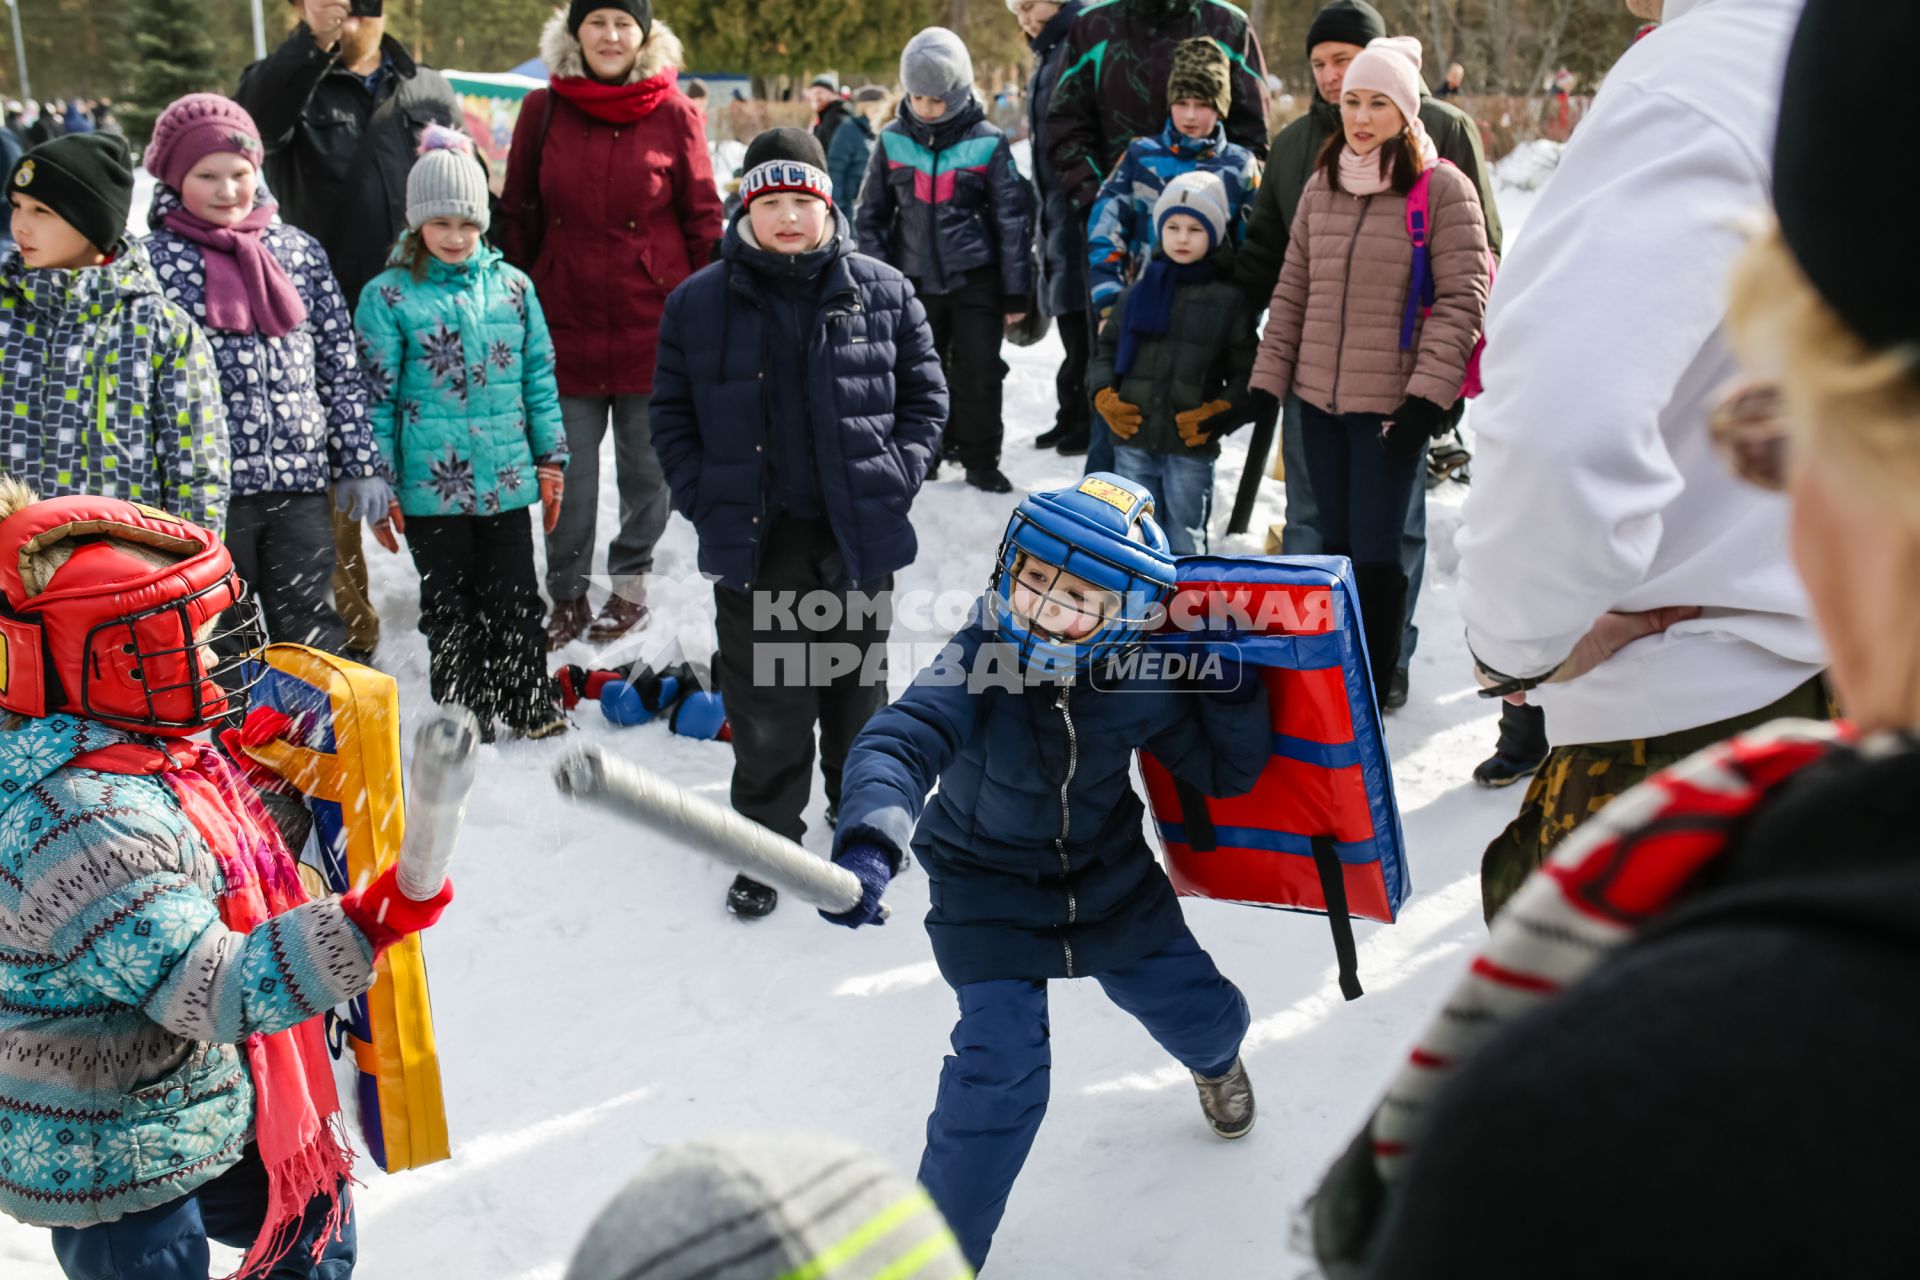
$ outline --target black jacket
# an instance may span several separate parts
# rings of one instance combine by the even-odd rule
[[[1075,210],[1044,146],[1048,114],[1055,87],[1063,69],[1067,33],[1084,7],[1084,0],[1069,0],[1028,44],[1035,63],[1028,87],[1027,105],[1033,176],[1038,191],[1037,228],[1038,278],[1035,297],[1043,314],[1057,317],[1086,311],[1088,304],[1087,214]]]
[[[986,266],[997,266],[1001,294],[1010,310],[1027,310],[1033,290],[1032,188],[1016,167],[1005,134],[986,119],[979,102],[970,99],[959,111],[930,124],[920,121],[903,100],[896,118],[882,129],[861,189],[856,220],[861,251],[885,261],[906,275],[920,294],[937,295],[957,292],[966,285],[969,273]]]
[[[462,115],[453,89],[437,71],[419,66],[396,40],[388,36],[382,44],[387,63],[374,94],[330,52],[321,48],[303,23],[275,51],[243,72],[236,99],[254,117],[266,149],[265,176],[286,221],[321,240],[346,297],[357,301],[367,281],[384,269],[389,251],[405,227],[405,188],[421,132],[429,123],[457,127]]]
[[[1562,995],[1501,1031],[1441,1093],[1366,1273],[1378,1278],[1700,1276],[1892,1276],[1912,1273],[1911,1243],[1895,1225],[1911,1212],[1920,1115],[1910,1098],[1920,1071],[1920,1027],[1911,1014],[1920,974],[1920,749],[1873,759],[1847,752],[1809,768],[1759,811],[1707,884]]]
[[[1119,294],[1111,317],[1101,330],[1087,376],[1090,394],[1111,386],[1122,400],[1144,411],[1141,431],[1125,443],[1160,455],[1182,453],[1217,457],[1220,437],[1251,420],[1252,404],[1249,379],[1258,348],[1257,311],[1233,280],[1233,250],[1228,246],[1215,255],[1218,278],[1176,288],[1166,335],[1141,339],[1132,368],[1123,376],[1114,370],[1119,338],[1138,284]],[[1175,415],[1218,400],[1225,400],[1233,407],[1210,422],[1208,443],[1197,448],[1187,446],[1178,433]]]
[[[842,125],[848,122],[853,116],[851,109],[845,101],[835,99],[821,112],[811,131],[821,146],[823,153],[829,153],[834,135]]]
[[[755,247],[742,237],[751,224],[738,216],[722,241],[723,260],[696,273],[667,297],[650,412],[652,439],[672,492],[673,507],[696,527],[699,569],[732,587],[746,588],[757,578],[764,541],[777,515],[770,445],[780,447],[773,431],[794,429],[793,418],[771,413],[769,399],[804,400],[805,424],[811,428],[814,493],[835,535],[851,584],[871,583],[913,562],[918,546],[908,512],[936,450],[948,409],[947,389],[923,307],[898,271],[851,250],[843,219],[831,260],[818,268],[820,280],[807,327],[805,387],[770,385],[769,309],[762,274],[812,267]]]

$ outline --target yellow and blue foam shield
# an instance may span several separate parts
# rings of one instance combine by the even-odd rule
[[[305,646],[274,643],[260,653],[268,671],[253,690],[251,706],[271,706],[295,721],[289,736],[246,749],[249,756],[301,792],[312,815],[319,870],[328,892],[340,893],[367,882],[398,860],[405,822],[397,685],[388,675]],[[373,988],[329,1016],[329,1042],[337,1058],[351,1053],[360,1129],[372,1159],[390,1174],[448,1159],[450,1148],[421,937],[415,933],[389,948],[378,960]]]

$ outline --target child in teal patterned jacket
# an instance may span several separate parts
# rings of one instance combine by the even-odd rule
[[[464,135],[431,126],[408,181],[408,230],[398,243],[388,269],[368,283],[356,314],[376,439],[397,481],[392,520],[375,526],[375,537],[396,551],[395,531],[405,535],[421,579],[421,629],[429,641],[431,695],[473,711],[489,741],[496,716],[521,737],[545,737],[564,730],[545,670],[544,610],[536,583],[529,507],[540,501],[547,533],[559,517],[567,452],[548,328],[530,280],[482,238],[490,222],[485,177]]]

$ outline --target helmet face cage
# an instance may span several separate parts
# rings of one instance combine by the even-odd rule
[[[1016,511],[1003,542],[989,592],[997,626],[1003,636],[1017,645],[1022,671],[1038,679],[1064,679],[1135,646],[1161,624],[1172,583],[1160,581],[1093,550],[1068,543],[1041,528],[1027,513]],[[1066,572],[1087,580],[1109,598],[1111,606],[1093,632],[1076,640],[1057,637],[1036,626],[1035,620],[1014,607],[1013,594],[1023,561],[1030,559],[1054,570],[1054,583]],[[1088,613],[1084,606],[1054,594],[1051,588],[1041,594],[1043,601],[1065,613]],[[1035,548],[1034,542],[1046,546],[1047,554]],[[1122,584],[1117,591],[1106,583]]]
[[[264,665],[251,661],[268,640],[259,604],[239,575],[231,572],[224,579],[184,597],[95,625],[87,635],[79,697],[80,712],[90,718],[160,732],[195,732],[227,714],[236,703],[244,707],[247,693],[267,674]],[[211,618],[215,627],[201,639],[195,633]]]

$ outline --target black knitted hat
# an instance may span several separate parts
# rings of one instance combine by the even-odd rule
[[[1788,57],[1774,157],[1774,203],[1785,242],[1820,295],[1858,336],[1878,350],[1920,342],[1920,256],[1897,247],[1910,241],[1911,202],[1887,190],[1883,198],[1860,198],[1859,173],[1876,163],[1858,121],[1900,119],[1906,106],[1906,57],[1920,42],[1920,5],[1908,0],[1808,0]]]
[[[1364,48],[1371,40],[1388,35],[1385,22],[1378,10],[1364,0],[1334,0],[1318,12],[1308,28],[1306,46],[1309,55],[1318,44],[1333,42],[1355,45]]]
[[[569,33],[577,37],[581,26],[592,11],[611,8],[631,15],[641,28],[643,40],[649,37],[653,23],[653,12],[650,0],[571,0],[568,12],[567,25]]]
[[[127,142],[119,136],[97,133],[66,135],[34,147],[18,160],[7,179],[7,191],[30,197],[48,206],[104,253],[111,253],[126,233],[133,192],[133,167]]]

